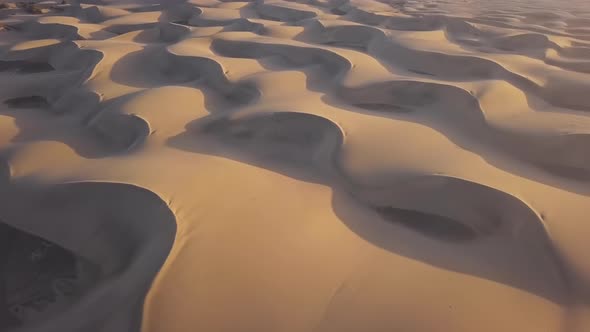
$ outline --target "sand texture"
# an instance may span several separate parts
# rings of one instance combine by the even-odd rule
[[[0,331],[25,332],[590,332],[590,5],[588,0],[242,0],[84,0],[24,2],[0,0]]]

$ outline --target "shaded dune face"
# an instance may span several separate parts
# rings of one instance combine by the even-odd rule
[[[360,203],[359,208],[374,212],[377,217],[395,227],[388,227],[367,216],[364,220],[351,219],[354,209],[344,206],[346,199],[336,196],[334,203],[335,211],[350,228],[373,243],[395,253],[458,272],[470,274],[522,289],[557,303],[570,304],[572,281],[570,275],[547,233],[543,221],[532,208],[518,198],[496,189],[464,179],[435,175],[425,175],[403,179],[377,188],[354,186],[349,194]],[[415,239],[410,241],[399,231],[399,225],[423,236],[424,242]],[[533,282],[534,275],[543,275]]]
[[[311,18],[316,16],[314,12],[296,9],[278,5],[260,3],[262,4],[254,4],[253,6],[258,17],[264,19],[273,21],[284,22],[296,22],[302,20]]]
[[[387,111],[404,113],[417,112],[421,109],[435,107],[449,116],[453,115],[451,112],[460,114],[466,118],[466,121],[478,121],[477,116],[480,116],[479,121],[483,121],[476,100],[465,91],[449,85],[437,84],[415,81],[400,81],[402,80],[369,85],[356,88],[343,88],[338,91],[337,95],[346,102],[358,107],[370,110],[379,111]]]
[[[110,77],[116,82],[140,88],[148,88],[171,85],[184,85],[202,89],[209,89],[222,100],[227,107],[234,107],[243,106],[256,101],[260,94],[258,90],[246,81],[234,82],[229,80],[222,65],[216,60],[201,56],[182,56],[174,54],[161,47],[155,46],[146,48],[140,51],[127,54],[113,65]]]
[[[0,223],[0,267],[0,282],[2,289],[0,293],[1,312],[0,327],[4,329],[9,329],[32,324],[43,320],[42,316],[58,312],[59,308],[71,305],[72,300],[80,296],[84,288],[89,286],[95,273],[94,266],[65,249],[51,242],[30,234],[23,232],[4,223]]]
[[[333,27],[326,27],[320,24],[315,26],[307,27],[300,39],[308,39],[321,44],[338,47],[348,48],[363,52],[368,53],[372,44],[374,44],[385,40],[385,34],[383,31],[373,27],[360,25],[343,26]]]
[[[163,22],[154,27],[150,29],[144,30],[137,35],[133,40],[140,43],[150,44],[167,43],[173,43],[178,42],[185,38],[189,36],[191,31],[185,24],[180,24],[187,22],[178,21],[173,22]]]
[[[403,68],[409,72],[428,77],[434,77],[446,81],[469,81],[501,79],[511,83],[531,96],[538,97],[555,106],[584,111],[588,111],[588,101],[585,96],[565,91],[562,85],[570,83],[562,78],[555,77],[542,84],[486,56],[480,56],[479,54],[511,53],[542,60],[545,64],[581,73],[587,73],[589,69],[588,59],[583,59],[584,50],[576,46],[567,47],[558,45],[541,34],[535,33],[506,36],[502,34],[483,32],[469,23],[450,18],[425,29],[427,31],[445,29],[446,38],[455,42],[463,48],[474,51],[463,54],[451,54],[416,48],[404,43],[400,43],[389,37],[390,32],[377,26],[340,26],[336,28],[321,28],[311,36],[304,39],[323,44],[349,48],[353,47],[369,54],[385,65],[397,68]],[[398,26],[388,26],[393,30],[407,30],[400,27],[408,27],[405,17]],[[582,56],[575,61],[567,60],[572,54]],[[358,23],[368,24],[364,18],[355,18]],[[419,31],[424,30],[417,27],[407,29]],[[556,52],[558,56],[551,56],[552,52]],[[579,88],[575,83],[572,88]],[[426,16],[424,20],[433,18]],[[569,94],[565,99],[563,94]]]
[[[21,60],[6,61],[0,60],[0,72],[13,72],[25,74],[49,72],[56,69],[50,64],[46,62],[35,62],[31,61]]]
[[[534,235],[521,233],[524,237],[533,236],[523,241],[537,241],[539,236],[544,232],[542,222],[528,206],[515,197],[495,189],[462,179],[449,177],[432,175],[402,180],[391,185],[391,189],[385,188],[374,189],[370,188],[361,189],[358,194],[359,198],[375,209],[384,218],[394,221],[398,221],[413,228],[434,237],[438,235],[442,238],[455,235],[458,240],[471,240],[481,237],[497,235],[502,232],[509,234],[518,234],[516,230],[529,229],[536,229],[541,233]],[[436,227],[436,223],[440,225],[442,233],[430,231],[428,227]],[[421,213],[421,215],[412,215],[407,209]],[[409,220],[416,220],[415,225],[409,226],[412,224]]]
[[[450,241],[467,241],[476,239],[479,235],[474,229],[462,223],[450,218],[428,213],[420,212],[415,210],[391,207],[392,206],[375,206],[374,209],[385,219],[395,223],[399,223],[411,229],[428,236]]]
[[[14,108],[48,108],[49,104],[46,99],[46,98],[41,96],[33,95],[34,96],[21,97],[11,98],[4,101],[7,106]]]
[[[519,156],[524,159],[536,165],[546,172],[585,183],[590,182],[590,154],[587,153],[590,140],[590,135],[585,133],[579,134],[569,134],[535,137],[519,137],[506,145],[509,150],[514,151],[515,156]]]
[[[588,134],[571,134],[531,135],[503,130],[490,123],[477,98],[467,91],[452,85],[415,81],[400,80],[366,85],[352,88],[344,87],[337,90],[335,94],[340,100],[350,105],[390,117],[406,116],[402,119],[419,121],[428,118],[446,122],[452,129],[445,129],[443,125],[436,129],[444,133],[463,133],[469,135],[471,141],[481,141],[490,147],[508,154],[511,158],[523,161],[546,172],[565,178],[586,181],[590,180],[589,154],[585,152],[587,148]],[[467,145],[465,141],[457,139],[458,144]]]
[[[329,120],[318,116],[304,113],[278,112],[276,113],[256,114],[244,117],[239,117],[231,119],[221,118],[208,121],[199,127],[196,131],[212,137],[218,142],[236,151],[253,157],[262,162],[267,161],[285,163],[293,163],[303,165],[312,165],[316,162],[321,162],[320,158],[329,158],[334,152],[335,146],[339,145],[342,139],[340,129]]]
[[[101,110],[92,112],[93,108],[98,108],[98,101],[94,100],[94,95],[81,91],[80,94],[71,96],[72,100],[61,99],[54,104],[50,104],[45,97],[39,96],[20,97],[7,99],[3,102],[8,108],[4,111],[0,111],[0,115],[5,115],[13,117],[20,129],[20,133],[14,138],[12,142],[31,142],[41,139],[49,139],[60,140],[69,145],[82,155],[93,158],[132,152],[141,147],[149,135],[151,130],[148,122],[135,115],[122,114],[112,110]],[[77,103],[82,97],[88,109],[84,110],[78,114],[72,114],[67,111],[69,103]],[[34,115],[38,112],[45,112],[37,120]],[[48,122],[54,123],[55,127],[43,126]],[[71,135],[73,131],[78,135]]]
[[[322,69],[329,75],[336,76],[350,69],[351,65],[347,59],[333,52],[323,49],[317,48],[253,42],[232,40],[217,39],[212,42],[212,49],[217,53],[227,57],[260,59],[267,57],[278,57],[284,60],[284,66],[296,68],[321,64]]]
[[[189,57],[180,57],[169,53],[164,50],[157,48],[147,49],[132,53],[121,59],[113,69],[112,73],[114,79],[137,86],[156,86],[162,84],[167,85],[187,83],[198,80],[202,76],[198,59]],[[150,62],[149,71],[146,72],[143,68],[146,62]],[[131,72],[144,70],[136,75],[130,75]],[[129,78],[141,78],[134,81],[129,81]]]
[[[103,146],[108,147],[112,154],[131,152],[135,149],[140,148],[149,135],[151,130],[149,124],[143,119],[137,116],[120,114],[110,114],[100,114],[89,122],[89,127]]]
[[[38,90],[45,93],[41,95],[20,96],[6,99],[2,102],[8,109],[0,110],[0,114],[12,115],[21,127],[21,133],[14,141],[31,141],[30,135],[37,139],[44,136],[44,130],[39,130],[45,120],[37,121],[27,113],[23,113],[21,110],[45,112],[52,117],[48,119],[62,127],[62,123],[75,128],[67,128],[74,131],[82,128],[92,136],[90,145],[98,146],[93,151],[79,150],[81,154],[93,157],[128,152],[141,146],[150,133],[149,124],[144,120],[136,116],[103,111],[100,104],[100,97],[96,93],[80,88],[69,86],[63,86],[63,91],[55,91],[49,83],[41,87],[36,85],[35,81],[32,77],[29,83],[20,90]],[[101,56],[92,51],[81,51],[76,47],[69,45],[57,45],[65,52],[72,52],[77,55],[69,62],[56,56],[58,50],[43,50],[35,54],[29,54],[30,58],[51,59],[59,64],[57,69],[47,62],[36,62],[32,60],[12,60],[0,62],[0,71],[12,71],[18,75],[51,71],[74,72],[74,79],[83,81],[100,61]],[[58,128],[57,133],[47,132],[45,138],[65,137],[68,133]],[[26,53],[17,57],[27,57]],[[172,69],[181,67],[172,65]],[[174,77],[174,73],[165,72]],[[32,128],[29,132],[28,127]]]
[[[137,330],[143,299],[155,275],[163,263],[174,241],[176,225],[174,215],[160,198],[148,190],[131,185],[112,183],[65,183],[42,188],[6,185],[1,189],[0,215],[5,224],[1,225],[2,235],[14,240],[2,243],[5,248],[2,264],[11,268],[3,272],[4,295],[2,299],[6,304],[4,315],[11,319],[6,327],[19,327],[18,331],[60,331],[65,327],[71,331],[101,331],[103,324],[111,324],[117,330]],[[128,204],[136,204],[142,208],[134,211],[124,208]],[[119,318],[123,317],[136,317],[122,324]]]

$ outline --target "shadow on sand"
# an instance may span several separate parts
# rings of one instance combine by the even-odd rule
[[[380,188],[365,188],[357,185],[340,170],[338,157],[344,137],[340,128],[328,119],[309,114],[288,112],[275,112],[250,115],[211,116],[194,121],[187,126],[187,131],[169,140],[169,145],[180,150],[223,157],[270,170],[303,181],[327,185],[333,188],[332,208],[341,221],[351,230],[366,240],[391,252],[441,268],[490,280],[532,293],[559,304],[570,302],[569,277],[553,247],[540,218],[531,208],[516,197],[492,188],[462,179],[433,175],[419,176],[384,185]],[[517,236],[512,235],[517,226],[522,232]]]

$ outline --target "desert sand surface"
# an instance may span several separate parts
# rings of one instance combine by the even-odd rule
[[[590,332],[590,6],[587,0],[327,0],[189,1],[68,0],[31,2],[0,1],[0,331],[39,332],[362,332]]]

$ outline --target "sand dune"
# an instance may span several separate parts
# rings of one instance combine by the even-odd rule
[[[92,330],[106,325],[118,329],[138,329],[137,313],[141,311],[142,298],[153,277],[167,255],[173,241],[175,232],[175,218],[164,202],[148,190],[125,184],[90,182],[60,184],[44,188],[27,185],[3,188],[2,219],[13,221],[13,226],[37,235],[62,246],[93,264],[89,271],[78,271],[78,277],[84,273],[92,273],[91,282],[85,282],[84,288],[78,290],[78,298],[69,306],[59,311],[34,315],[36,309],[27,307],[28,303],[22,305],[24,312],[21,319],[27,323],[23,331],[59,331],[65,327],[74,330]],[[129,203],[138,204],[144,207],[141,212],[131,213],[123,207]],[[48,310],[54,309],[50,303]],[[94,312],[89,317],[86,312]]]
[[[590,228],[585,221],[590,199],[590,9],[584,1],[288,0],[229,1],[225,0],[69,0],[65,1],[0,2],[0,331],[273,331],[475,331],[590,332],[590,265],[586,257]]]

